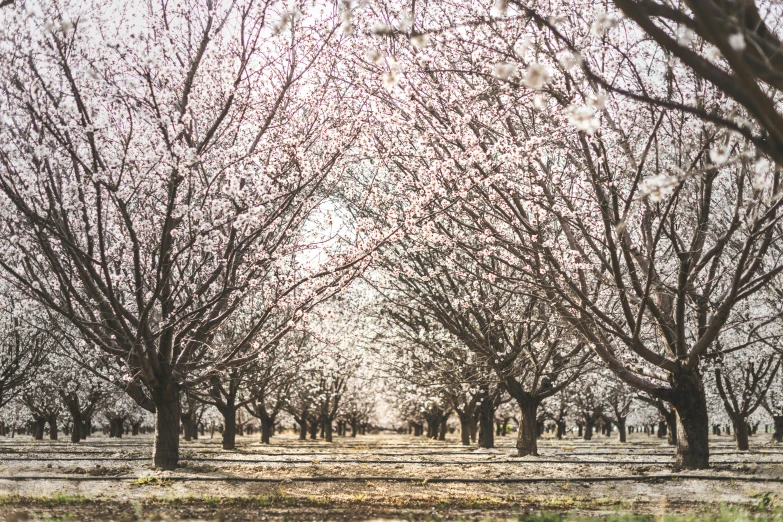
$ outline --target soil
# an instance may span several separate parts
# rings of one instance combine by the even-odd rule
[[[657,514],[715,513],[727,506],[756,507],[762,499],[783,499],[783,483],[719,479],[731,477],[753,477],[758,480],[783,478],[783,446],[768,446],[769,435],[759,434],[751,439],[751,452],[736,452],[730,436],[712,438],[712,470],[684,473],[681,479],[671,481],[673,450],[664,440],[634,433],[624,445],[614,437],[595,436],[593,440],[543,438],[539,443],[540,457],[515,458],[514,437],[496,437],[498,447],[489,451],[459,445],[458,433],[440,442],[405,435],[387,434],[336,438],[332,445],[318,440],[299,441],[292,433],[275,436],[272,445],[262,445],[256,437],[240,437],[235,451],[223,451],[217,434],[181,444],[183,466],[173,473],[150,470],[151,437],[146,435],[116,439],[96,435],[77,445],[62,441],[36,441],[24,436],[0,439],[0,514],[7,520],[51,519],[94,520],[254,520],[487,519],[508,519],[543,511],[578,513],[598,516],[620,512]],[[554,479],[561,482],[501,483],[501,479]],[[628,477],[628,481],[608,483],[589,478]],[[229,482],[238,478],[258,478],[266,482]],[[476,482],[436,482],[440,479],[472,479]],[[688,480],[694,473],[710,480]]]

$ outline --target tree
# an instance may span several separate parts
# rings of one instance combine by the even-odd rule
[[[756,293],[783,269],[778,260],[767,256],[779,221],[779,169],[769,161],[779,159],[777,113],[765,93],[754,102],[758,87],[746,85],[741,92],[716,80],[721,65],[713,65],[694,50],[670,36],[672,29],[653,28],[638,16],[641,3],[617,0],[631,20],[620,21],[619,13],[599,13],[590,21],[581,5],[557,3],[557,16],[550,16],[553,6],[508,1],[509,11],[493,19],[457,3],[420,6],[405,27],[383,27],[383,51],[360,66],[386,80],[388,93],[377,111],[384,124],[370,147],[397,181],[391,190],[410,207],[400,214],[408,220],[447,216],[471,235],[450,234],[449,226],[432,227],[431,234],[443,235],[508,287],[543,292],[548,306],[588,344],[605,365],[626,383],[672,405],[677,416],[677,464],[688,469],[709,466],[707,411],[700,361],[718,337],[736,305]],[[743,62],[726,39],[718,45],[732,68]],[[359,28],[383,22],[383,8],[369,12]],[[613,26],[637,22],[643,31],[612,31]],[[660,53],[650,40],[674,44]],[[735,86],[745,81],[738,70],[730,82]],[[762,139],[750,129],[767,131]]]
[[[9,299],[0,304],[0,409],[16,398],[20,392],[30,381],[35,372],[39,370],[48,351],[54,344],[43,323],[36,325],[35,310],[16,299]],[[32,317],[33,321],[29,322]]]
[[[133,12],[135,24],[125,24],[131,5],[89,2],[61,11],[56,3],[47,3],[29,20],[20,6],[0,11],[3,28],[0,97],[4,117],[0,132],[0,237],[2,244],[0,266],[5,277],[28,296],[70,322],[81,338],[81,348],[94,347],[126,365],[127,391],[139,405],[156,414],[153,466],[173,470],[179,457],[180,391],[257,355],[245,349],[282,299],[287,308],[306,307],[324,293],[338,290],[363,255],[354,244],[346,255],[338,250],[348,246],[305,230],[340,177],[332,169],[356,133],[331,115],[341,100],[332,96],[328,72],[334,63],[329,50],[335,39],[333,22],[302,5],[289,11],[270,1],[218,3],[205,2],[185,11],[153,2]],[[213,347],[215,333],[249,295],[262,304],[256,323],[235,345]],[[325,253],[310,257],[312,241]]]

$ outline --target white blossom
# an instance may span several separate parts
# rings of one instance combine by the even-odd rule
[[[529,87],[529,88],[538,90],[543,88],[550,80],[550,76],[548,70],[542,65],[538,63],[533,63],[527,68],[523,82],[525,86]]]

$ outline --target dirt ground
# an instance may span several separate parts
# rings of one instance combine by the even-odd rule
[[[223,451],[218,436],[182,443],[182,468],[174,472],[153,472],[149,466],[151,439],[147,436],[112,439],[97,435],[78,445],[60,441],[35,441],[25,436],[0,439],[0,514],[7,520],[55,519],[88,520],[307,520],[512,519],[539,512],[578,513],[597,517],[615,513],[658,514],[716,513],[728,506],[742,506],[749,510],[772,509],[783,496],[783,484],[764,480],[783,478],[783,447],[768,446],[769,435],[754,436],[749,452],[735,452],[730,436],[712,439],[712,470],[686,473],[672,480],[673,449],[661,439],[635,434],[626,445],[598,434],[592,441],[541,439],[539,457],[515,458],[513,436],[497,437],[498,448],[491,450],[461,447],[455,435],[444,442],[393,434],[361,436],[354,439],[338,437],[332,445],[319,441],[300,441],[288,434],[274,437],[272,446],[261,445],[256,437],[240,437],[237,451]],[[613,483],[599,480],[606,477],[628,478]],[[691,480],[690,475],[701,475],[709,480]],[[525,479],[531,482],[501,482],[510,479]],[[552,483],[531,479],[560,479]]]

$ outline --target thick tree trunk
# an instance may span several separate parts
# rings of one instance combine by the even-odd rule
[[[81,411],[77,394],[73,394],[66,397],[66,406],[70,414],[73,425],[73,429],[70,434],[72,444],[73,443],[79,443],[82,437],[82,420]]]
[[[588,421],[585,425],[584,436],[584,440],[591,440],[593,434],[594,424],[592,421]]]
[[[494,406],[491,400],[485,398],[479,407],[479,439],[478,446],[482,448],[494,448]]]
[[[333,431],[332,420],[328,419],[326,419],[324,423],[324,437],[325,441],[330,443],[333,442]]]
[[[120,438],[122,438],[124,431],[124,419],[122,418],[115,418],[113,421],[115,428],[115,437]]]
[[[673,408],[676,413],[676,434],[677,438],[676,455],[676,467],[686,469],[705,469],[709,467],[709,452],[708,435],[709,427],[705,394],[701,377],[699,372],[695,371],[689,375],[681,376],[675,381]]]
[[[470,436],[470,426],[469,415],[462,413],[458,413],[459,421],[460,421],[461,441],[462,445],[469,446],[471,441]]]
[[[440,423],[440,427],[438,436],[438,440],[441,441],[445,441],[446,433],[448,429],[447,422],[449,417],[445,415],[441,417]]]
[[[565,420],[561,420],[563,421],[556,421],[556,437],[557,439],[561,439],[565,436],[566,430],[566,424]]]
[[[356,420],[352,420],[350,424],[351,426],[351,437],[353,438],[357,437],[358,431],[358,423]]]
[[[58,429],[57,420],[56,416],[52,416],[48,419],[49,429],[50,427],[49,438],[51,440],[58,440]]]
[[[317,439],[319,427],[319,423],[316,421],[312,421],[314,422],[310,422],[309,429],[309,431],[310,439],[313,440]]]
[[[261,442],[264,444],[270,444],[271,436],[271,427],[273,422],[271,419],[262,417],[261,420]]]
[[[535,401],[519,401],[520,411],[520,418],[517,442],[516,445],[519,456],[538,455],[537,450],[538,427],[537,418],[537,411],[538,403]]]
[[[35,440],[42,440],[45,432],[46,419],[42,418],[35,418],[35,422],[33,428],[33,435]]]
[[[736,437],[737,449],[741,451],[747,451],[749,448],[749,426],[744,418],[739,418],[734,421],[734,428]]]
[[[182,428],[182,432],[185,441],[190,441],[192,437],[191,434],[191,427],[192,425],[190,415],[189,413],[182,413],[181,416]]]
[[[81,413],[77,405],[75,409],[71,413],[73,425],[73,429],[70,435],[72,443],[79,443],[81,440],[81,433],[82,427]]]
[[[236,442],[236,408],[231,404],[220,409],[221,413],[224,419],[224,428],[222,436],[222,448],[225,450],[234,450]]]
[[[627,436],[626,423],[625,419],[618,419],[617,425],[619,433],[619,439],[621,443],[623,443],[627,442]]]
[[[155,428],[153,452],[153,467],[165,470],[175,470],[178,464],[179,448],[180,404],[180,392],[178,386],[174,383],[171,382],[157,385],[153,390],[152,397],[156,407],[155,420]]]
[[[82,440],[92,435],[92,418],[90,417],[84,418],[86,417],[82,416]]]
[[[307,427],[308,429],[306,417],[305,419],[304,415],[298,422],[300,428],[299,431],[299,440],[306,440],[307,436]]]
[[[772,437],[771,442],[779,443],[783,443],[783,415],[779,415],[777,416],[773,416],[773,433]]]

